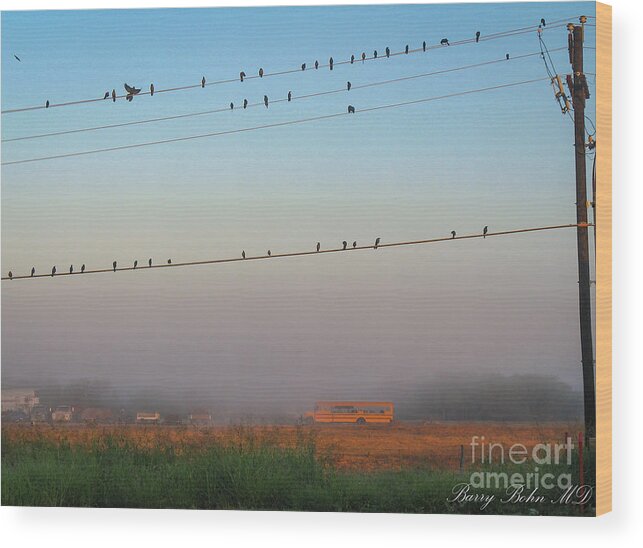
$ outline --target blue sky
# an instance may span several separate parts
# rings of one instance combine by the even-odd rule
[[[546,82],[302,125],[75,158],[2,167],[2,269],[20,273],[86,263],[91,269],[168,256],[176,261],[229,256],[311,248],[318,239],[330,247],[346,239],[359,241],[411,239],[461,233],[575,222],[573,127],[556,106],[550,85]],[[176,362],[182,361],[188,383],[222,383],[230,393],[241,375],[281,385],[303,370],[297,386],[312,397],[333,397],[337,387],[328,380],[327,368],[352,366],[351,378],[371,377],[380,391],[393,360],[413,379],[430,380],[430,371],[479,369],[507,373],[538,370],[580,385],[574,233],[570,231],[470,243],[315,261],[294,261],[94,277],[2,284],[3,378],[17,382],[56,372],[61,378],[108,377],[123,382],[142,382],[150,367],[162,372],[163,382],[175,382]],[[267,73],[367,53],[437,44],[444,36],[454,41],[535,24],[593,13],[592,3],[501,4],[106,11],[3,12],[2,17],[2,109],[101,96],[126,82],[146,89],[152,81],[157,89],[234,77],[263,68]],[[242,102],[304,94],[373,82],[539,51],[536,32],[377,61],[145,97],[2,115],[2,138],[215,109]],[[3,161],[109,147],[278,122],[344,111],[349,103],[358,109],[547,76],[541,58],[534,56],[486,67],[254,109],[29,141],[2,143]],[[550,49],[566,46],[566,29],[545,29],[544,38]],[[566,50],[551,54],[561,75],[570,71]],[[594,50],[586,49],[586,72],[594,72]],[[594,28],[587,27],[586,45],[595,46]],[[52,324],[51,317],[69,318],[63,325]],[[213,372],[212,353],[222,356]]]

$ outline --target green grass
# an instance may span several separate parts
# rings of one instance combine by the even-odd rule
[[[503,495],[502,490],[486,490],[495,494],[497,499],[484,510],[472,503],[461,505],[446,502],[455,484],[468,481],[468,475],[420,468],[399,471],[357,472],[340,471],[326,464],[316,456],[314,440],[304,440],[293,449],[241,444],[233,447],[215,445],[177,455],[170,445],[141,449],[120,439],[104,438],[101,443],[88,447],[48,442],[9,442],[3,435],[1,501],[3,505],[42,506],[276,510],[422,513],[539,514],[578,515],[578,507],[550,505],[503,505],[498,502]],[[594,509],[589,508],[585,513],[591,515]]]

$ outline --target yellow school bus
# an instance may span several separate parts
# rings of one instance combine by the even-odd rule
[[[306,413],[306,417],[310,418],[317,423],[355,423],[359,424],[374,423],[392,423],[394,414],[394,404],[390,402],[358,401],[320,401],[316,402],[314,411]]]

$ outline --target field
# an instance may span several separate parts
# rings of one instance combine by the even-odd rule
[[[483,509],[480,502],[446,502],[456,484],[467,482],[473,471],[496,471],[525,472],[523,468],[497,462],[490,464],[471,463],[471,436],[484,436],[485,442],[499,443],[506,447],[519,442],[530,450],[536,443],[561,443],[566,432],[575,432],[574,425],[543,425],[467,423],[398,424],[390,426],[327,425],[323,426],[267,426],[237,425],[205,428],[114,426],[96,427],[4,426],[2,430],[2,505],[158,507],[230,509],[271,509],[332,511],[577,514],[581,509],[576,505],[536,504],[501,504],[505,489],[497,485],[483,491],[494,499]],[[571,473],[577,483],[577,454],[571,467],[564,465],[540,466],[540,472]],[[464,471],[460,471],[460,445],[464,446]]]

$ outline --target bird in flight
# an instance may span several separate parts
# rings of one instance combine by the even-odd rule
[[[263,77],[264,73],[264,72],[263,68],[260,68],[258,73],[261,78]]]
[[[205,75],[204,77],[203,75],[201,82],[201,87],[204,88],[206,83]]]
[[[104,99],[108,99],[110,94],[109,95],[109,91],[108,91],[106,92],[105,92],[103,100]]]
[[[269,100],[267,95],[264,95],[264,104],[267,109],[269,105]]]
[[[9,279],[12,279],[13,276],[12,271],[9,271],[8,274]]]
[[[347,91],[351,91],[350,90],[352,86],[351,82],[349,80],[347,83]]]
[[[154,94],[154,86],[152,82],[150,85],[150,96],[153,96]]]
[[[287,98],[288,102],[291,102],[292,97],[292,93],[293,92],[289,91],[288,92]]]
[[[35,267],[32,267],[31,272],[31,276],[32,278],[35,274]]]
[[[14,57],[17,61],[21,62],[21,59],[15,54],[14,53]]]
[[[71,274],[73,274],[73,265],[70,265],[69,272]]]
[[[357,243],[355,240],[353,243],[353,248],[356,248],[357,244]]]
[[[374,248],[375,249],[377,249],[380,243],[380,237],[377,237],[375,241]]]
[[[117,266],[117,261],[113,261],[113,270],[115,273]]]
[[[151,257],[148,261],[148,267],[151,267],[152,265],[152,261]]]
[[[56,273],[56,266],[53,266],[51,273],[52,278]]]
[[[133,268],[136,269],[138,264],[138,262],[136,259],[134,262]]]
[[[347,241],[343,241],[342,244],[343,242],[343,250],[346,250],[347,248]]]
[[[449,40],[447,38],[443,38],[440,43],[442,44],[440,45],[445,45],[449,46],[450,44],[449,45]]]
[[[317,242],[316,249],[318,253],[320,250],[320,242]]]
[[[245,259],[246,257],[245,250],[242,250],[242,258]]]
[[[353,114],[355,113],[355,109],[354,106],[350,105],[348,105],[348,113],[353,113]]]
[[[240,81],[243,82],[245,77],[246,77],[246,73],[242,71],[240,73]]]
[[[485,238],[488,232],[488,226],[485,226],[483,230],[483,238]]]
[[[82,264],[81,269],[81,273],[84,273],[86,266],[85,268],[85,264]]]
[[[139,88],[134,87],[130,86],[126,83],[125,82],[124,87],[128,95],[135,95],[139,93],[140,93],[141,89]]]
[[[453,240],[456,236],[456,231],[451,231],[452,238]]]
[[[386,53],[386,57],[389,58],[390,58],[390,48],[388,47],[387,46],[385,51]]]
[[[329,67],[332,72],[333,68],[334,62],[332,57],[330,57],[329,60]]]

